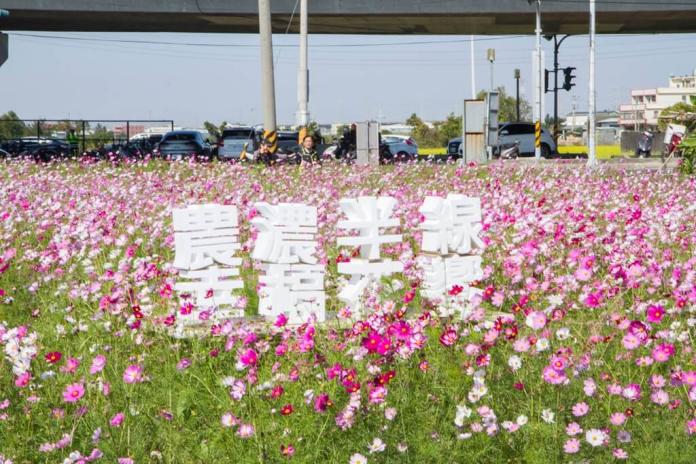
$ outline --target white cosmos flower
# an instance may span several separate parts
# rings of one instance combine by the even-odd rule
[[[516,355],[512,355],[508,360],[508,366],[514,371],[516,371],[521,368],[522,362],[521,358],[520,357]]]
[[[374,438],[373,442],[369,445],[368,446],[369,451],[371,454],[375,453],[382,452],[385,450],[386,446],[383,441],[379,438]]]
[[[367,464],[367,458],[359,453],[354,453],[351,457],[349,461],[349,464]]]
[[[587,442],[594,447],[601,446],[605,440],[606,436],[604,432],[598,429],[591,429],[586,432],[585,438]]]
[[[543,409],[541,415],[542,420],[546,423],[555,423],[555,414],[549,409]]]

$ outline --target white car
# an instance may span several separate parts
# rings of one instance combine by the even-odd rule
[[[223,130],[221,138],[218,144],[218,158],[222,160],[240,159],[241,152],[245,152],[248,158],[256,150],[259,141],[255,129],[251,127],[228,127]]]

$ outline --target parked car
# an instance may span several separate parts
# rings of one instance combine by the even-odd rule
[[[187,130],[179,130],[169,132],[163,136],[162,141],[158,144],[157,153],[166,159],[177,160],[192,156],[199,158],[205,158],[210,159],[212,154],[212,148],[210,144],[199,131]]]
[[[387,144],[390,152],[392,153],[395,160],[402,161],[414,160],[417,159],[418,153],[418,145],[413,138],[406,136],[394,135],[390,134],[382,136],[382,142]]]
[[[19,153],[19,156],[24,157],[29,157],[37,161],[47,162],[57,158],[67,157],[70,153],[70,149],[61,144],[45,143],[34,145]]]
[[[253,153],[258,147],[259,139],[256,130],[251,127],[231,127],[223,130],[221,137],[218,143],[218,158],[224,160],[239,159],[242,152]]]
[[[498,133],[497,144],[493,148],[493,155],[498,157],[499,151],[499,147],[509,147],[518,143],[520,156],[534,156],[535,150],[535,125],[532,123],[515,123],[502,123],[499,128]],[[557,154],[557,148],[551,135],[547,130],[542,128],[541,141],[541,157],[548,158]],[[460,137],[449,140],[447,148],[447,155],[453,158],[461,158],[463,154],[461,144],[463,138]]]
[[[504,123],[499,126],[497,144],[498,146],[514,144],[519,141],[519,150],[520,156],[533,156],[535,152],[535,125],[532,123]],[[551,135],[547,130],[542,128],[541,139],[541,156],[544,158],[549,158],[553,155],[557,154],[557,148]],[[497,155],[497,147],[494,147],[494,155]]]

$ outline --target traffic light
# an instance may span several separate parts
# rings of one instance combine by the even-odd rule
[[[576,85],[571,81],[576,77],[573,73],[576,69],[575,67],[568,67],[563,69],[564,75],[564,82],[563,87],[566,91],[570,91],[571,88]]]
[[[545,90],[544,93],[549,93],[547,92],[554,90],[549,88],[549,74],[552,72],[546,69],[544,71],[544,86]]]

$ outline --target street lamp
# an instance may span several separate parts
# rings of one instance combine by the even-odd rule
[[[495,49],[490,48],[488,49],[487,50],[487,58],[490,63],[490,91],[494,91],[494,69],[495,53]]]
[[[520,69],[515,69],[514,72],[514,77],[516,81],[516,122],[520,122],[520,113],[519,86],[519,82],[521,74],[520,73]]]
[[[535,159],[538,161],[541,157],[541,146],[540,142],[542,110],[542,100],[543,96],[542,89],[543,71],[542,67],[541,44],[541,0],[528,0],[528,4],[536,3],[536,26],[535,30],[536,36],[536,45],[535,54],[536,68],[534,71],[536,75],[535,104],[535,110],[536,114],[535,123]]]

